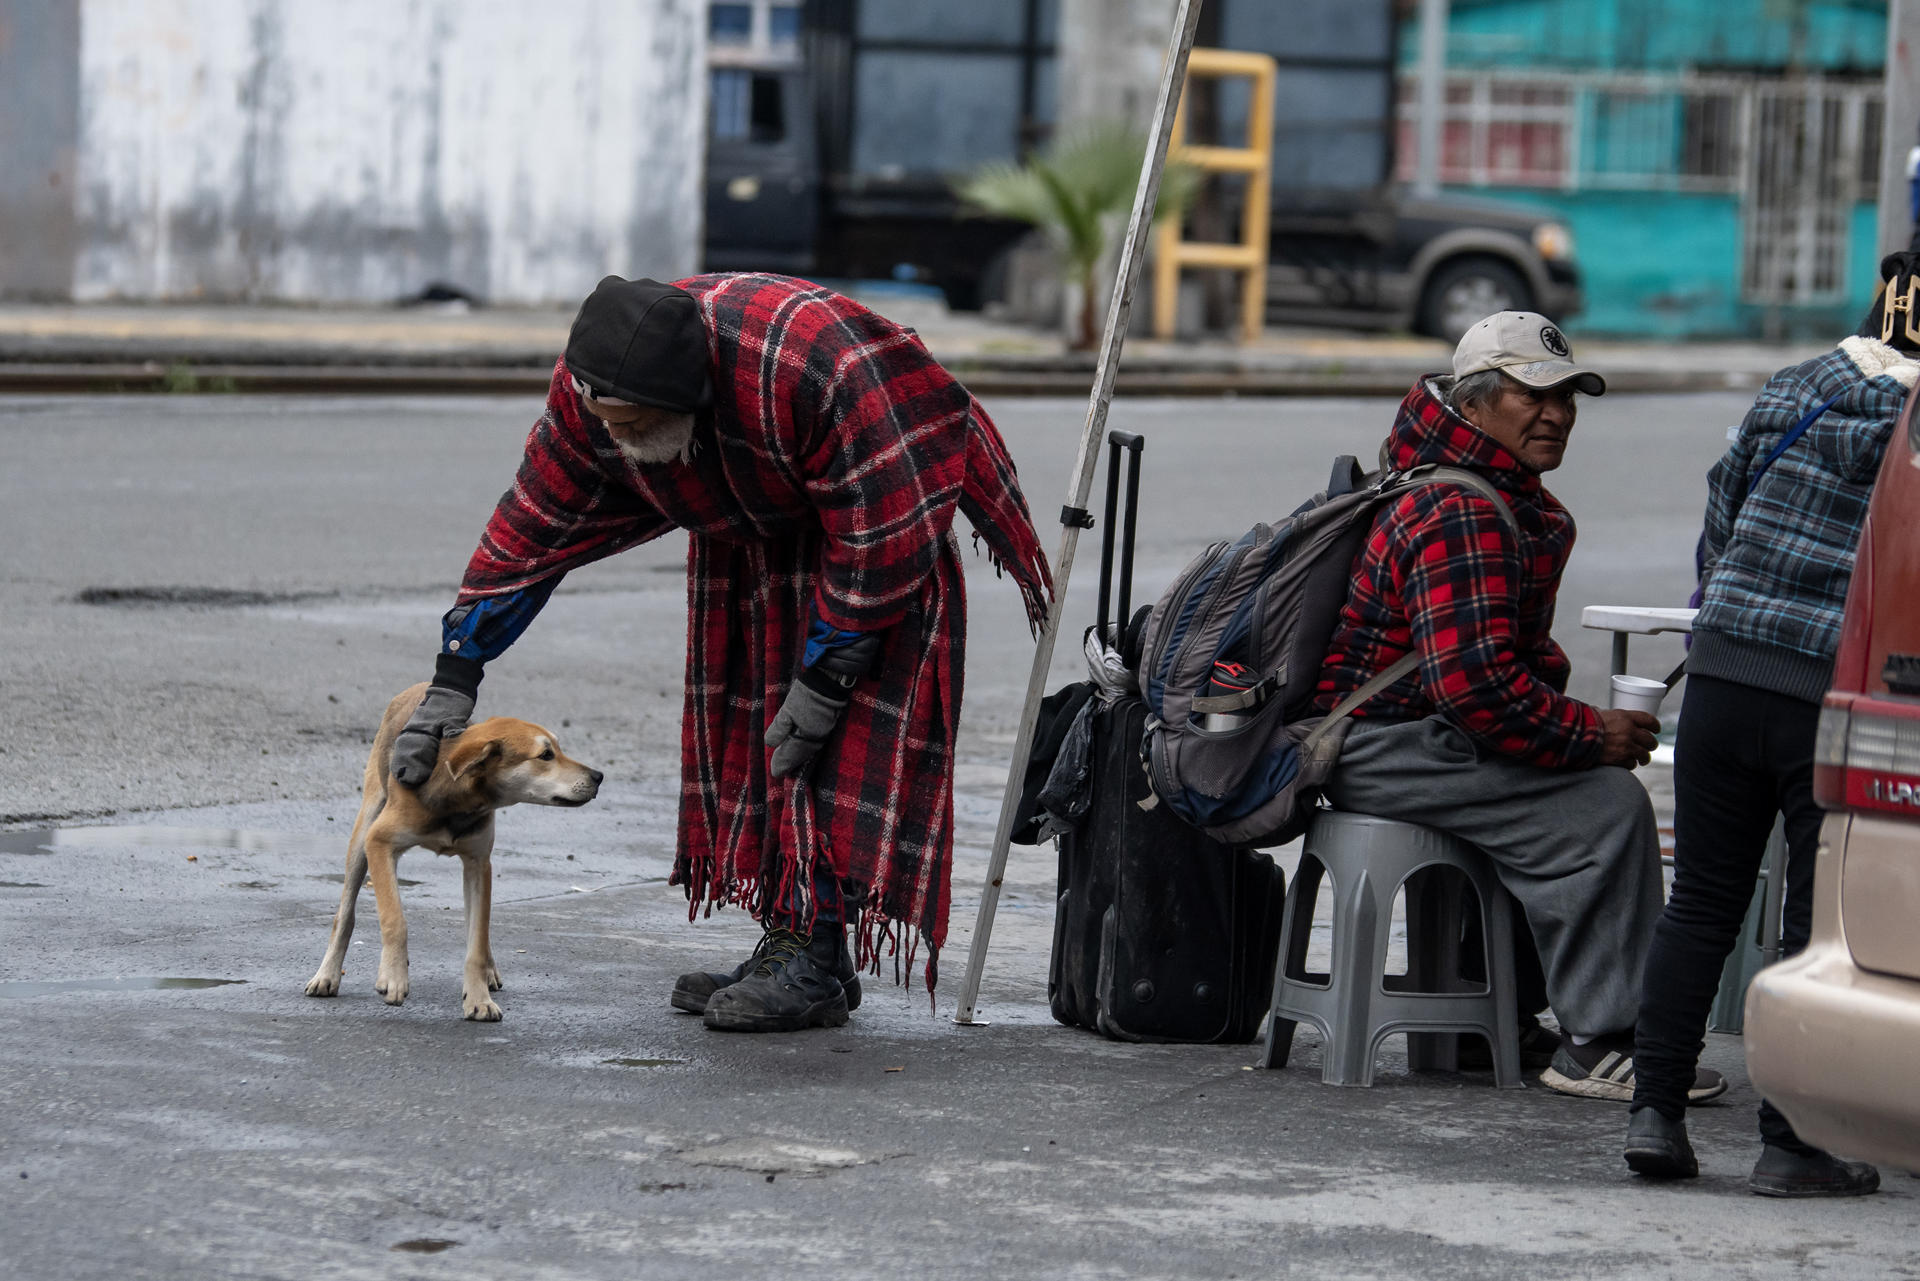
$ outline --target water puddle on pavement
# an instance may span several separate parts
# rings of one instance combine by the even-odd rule
[[[440,1238],[416,1238],[399,1242],[390,1247],[391,1251],[425,1254],[436,1254],[462,1244],[456,1240]]]
[[[0,889],[11,889],[44,888],[44,883],[0,881]]]
[[[180,977],[131,977],[92,979],[37,981],[0,981],[0,999],[37,997],[77,991],[121,991],[194,990],[244,984],[244,980]]]
[[[616,1057],[601,1060],[602,1064],[633,1068],[652,1068],[685,1065],[687,1060],[668,1058],[637,1058]]]
[[[68,849],[123,847],[227,849],[258,853],[340,854],[344,843],[336,837],[262,830],[140,826],[94,826],[0,832],[0,854],[49,855]]]

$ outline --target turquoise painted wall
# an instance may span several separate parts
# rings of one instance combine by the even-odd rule
[[[1767,74],[1813,68],[1834,74],[1879,76],[1885,64],[1887,0],[1452,0],[1447,54],[1450,68],[1611,72],[1705,70]],[[1874,207],[1862,203],[1853,210],[1848,257],[1848,302],[1838,306],[1770,314],[1739,302],[1741,236],[1738,200],[1734,195],[1609,190],[1559,191],[1495,187],[1461,189],[1461,194],[1501,200],[1556,215],[1572,228],[1585,283],[1588,310],[1567,327],[1584,333],[1660,337],[1823,336],[1852,329],[1878,285]],[[1590,172],[1658,172],[1677,159],[1682,119],[1677,98],[1614,102],[1605,118],[1591,111],[1581,123],[1581,153]],[[1402,69],[1417,61],[1418,22],[1408,20],[1399,30]]]
[[[1585,312],[1567,322],[1569,333],[1644,338],[1763,337],[1822,338],[1850,331],[1867,309],[1878,284],[1875,207],[1862,202],[1853,211],[1848,269],[1848,302],[1829,308],[1798,308],[1775,315],[1741,303],[1739,296],[1741,233],[1738,201],[1731,195],[1646,192],[1553,192],[1456,188],[1457,194],[1483,199],[1493,193],[1503,202],[1550,214],[1565,222],[1573,232],[1587,300]]]
[[[1885,67],[1886,0],[1452,0],[1447,61],[1457,68],[1518,67],[1564,70],[1673,70],[1687,68],[1734,70],[1778,70],[1792,67],[1876,75]],[[1408,21],[1400,29],[1400,56],[1403,67],[1417,62],[1418,22]]]

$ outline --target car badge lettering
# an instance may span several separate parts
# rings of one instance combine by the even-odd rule
[[[1540,333],[1540,341],[1549,352],[1564,359],[1570,357],[1570,347],[1561,332],[1552,324],[1543,327]]]
[[[1879,803],[1920,808],[1920,787],[1912,782],[1871,778],[1866,781],[1865,790],[1868,799]]]

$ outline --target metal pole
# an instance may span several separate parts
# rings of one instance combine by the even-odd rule
[[[1907,168],[1909,153],[1920,140],[1916,127],[1920,127],[1920,0],[1889,0],[1880,181],[1878,204],[1878,254],[1882,256],[1906,248],[1913,229]]]
[[[1177,104],[1200,13],[1201,0],[1178,0],[1149,136],[1149,142],[1119,260],[1082,439],[1066,507],[1084,510],[1091,488],[1133,300],[1144,261],[1142,254],[1157,200]],[[1054,562],[1055,590],[1046,625],[1039,636],[972,941],[961,997],[954,1021],[965,1026],[976,1023],[975,1007],[1010,844],[1011,829],[1063,613],[1080,527],[1066,524]]]
[[[1446,38],[1451,0],[1421,0],[1418,73],[1416,177],[1414,187],[1418,195],[1430,197],[1438,194],[1445,103],[1444,86],[1446,59]]]

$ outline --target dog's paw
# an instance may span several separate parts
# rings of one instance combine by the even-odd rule
[[[471,993],[463,993],[462,1004],[463,1016],[470,1021],[494,1022],[501,1020],[503,1016],[500,1007],[493,1001],[484,996]]]
[[[409,993],[410,987],[407,975],[403,972],[397,975],[389,973],[376,980],[375,990],[384,997],[386,1003],[397,1006],[403,1003]]]
[[[504,984],[498,969],[490,962],[483,968],[483,978],[489,991],[497,991],[502,990]]]
[[[338,994],[340,983],[340,975],[320,971],[305,985],[305,994],[310,997],[332,997]]]

